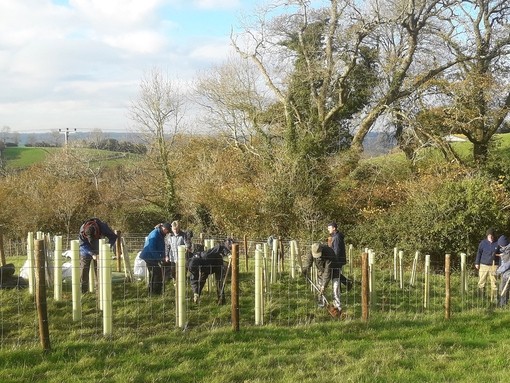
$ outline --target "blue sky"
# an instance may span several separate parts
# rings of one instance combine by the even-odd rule
[[[231,28],[236,28],[241,14],[250,12],[258,2],[245,0],[0,0],[0,111],[0,129],[9,127],[11,131],[26,132],[47,132],[65,128],[87,131],[98,129],[105,131],[124,131],[132,125],[126,114],[130,102],[136,99],[139,83],[144,74],[154,67],[161,68],[177,81],[184,82],[195,77],[197,72],[222,62],[230,51],[229,36]]]

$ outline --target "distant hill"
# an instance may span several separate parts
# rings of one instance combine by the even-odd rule
[[[143,142],[141,133],[129,132],[74,132],[70,131],[68,136],[69,142],[88,140],[97,141],[98,138],[105,139],[114,139],[120,142],[128,142],[139,143]],[[31,146],[35,143],[39,143],[44,142],[53,145],[63,146],[65,140],[65,136],[64,132],[45,132],[43,133],[15,133],[16,139],[19,147]],[[395,142],[389,137],[387,133],[373,132],[369,132],[365,140],[364,147],[366,154],[371,155],[379,155],[387,153],[395,146]],[[0,137],[0,140],[4,139],[8,143],[13,142],[14,135],[12,133],[6,138]]]
[[[72,132],[70,131],[68,136],[69,142],[87,140],[97,140],[98,138],[105,139],[114,139],[120,141],[124,141],[136,143],[142,142],[141,138],[141,134],[132,132]],[[18,133],[17,136],[19,146],[24,146],[39,142],[45,142],[53,145],[58,143],[58,144],[63,145],[65,141],[65,134],[62,132],[52,132],[50,133],[47,132],[43,133]]]

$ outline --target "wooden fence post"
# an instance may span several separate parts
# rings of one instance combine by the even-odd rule
[[[237,332],[239,329],[239,270],[238,243],[232,244],[231,265],[232,274],[231,279],[231,300],[232,316],[231,314],[232,322],[232,329]]]
[[[1,225],[0,226],[0,266],[2,266],[6,265],[6,261],[4,249],[3,233]]]
[[[247,273],[249,269],[248,254],[248,245],[247,236],[245,233],[244,238],[244,243],[245,261],[245,270]]]
[[[44,240],[38,240],[34,241],[35,249],[35,266],[37,271],[35,275],[36,279],[36,287],[35,291],[37,312],[38,313],[39,333],[41,344],[45,352],[51,351],[50,342],[48,321],[46,296],[45,259],[45,253]]]
[[[117,268],[117,272],[121,272],[122,271],[121,264],[121,256],[122,252],[121,245],[121,232],[120,230],[116,230],[115,232],[117,236],[117,239],[115,243],[115,251]]]

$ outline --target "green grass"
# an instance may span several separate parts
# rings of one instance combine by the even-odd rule
[[[62,148],[14,147],[9,147],[4,150],[3,154],[8,168],[25,168],[43,161],[51,153],[62,150]],[[90,157],[97,161],[104,161],[110,165],[114,165],[119,163],[123,163],[127,160],[136,160],[141,156],[128,153],[118,153],[102,150],[79,148],[72,148],[72,150],[80,152],[80,156]],[[392,169],[405,167],[407,161],[402,153],[398,151],[392,154],[371,158],[370,162],[377,164],[384,162],[385,166]],[[495,152],[507,157],[510,162],[510,134],[496,134],[493,140]],[[472,158],[472,149],[473,145],[469,142],[452,143],[452,146],[461,158],[468,161]],[[425,162],[434,161],[443,161],[442,156],[436,149],[430,148],[424,148],[419,156],[420,160]]]
[[[479,381],[507,382],[507,356],[510,351],[507,314],[501,313],[488,314],[477,312],[447,321],[437,317],[413,320],[396,318],[390,320],[375,318],[366,323],[360,321],[344,322],[326,322],[306,327],[244,326],[236,333],[227,327],[182,332],[169,326],[160,330],[159,334],[143,337],[128,333],[118,334],[111,338],[97,336],[53,336],[52,352],[45,354],[36,348],[0,350],[0,365],[3,382],[134,382],[329,382],[339,380],[357,382],[467,382]]]
[[[36,148],[14,147],[8,147],[3,152],[4,159],[6,162],[8,168],[24,168],[36,163],[43,161],[48,155],[50,153],[59,149],[53,148]]]
[[[12,169],[23,169],[41,162],[45,160],[48,156],[64,150],[63,148],[46,148],[32,147],[28,148],[24,147],[8,147],[3,152],[4,159],[6,162],[6,167]],[[84,159],[89,158],[92,162],[96,162],[100,161],[111,166],[128,161],[139,159],[140,155],[129,153],[122,153],[96,149],[78,148],[70,148],[72,152],[76,153],[79,158]]]
[[[367,323],[360,320],[359,285],[342,297],[348,316],[342,321],[331,319],[325,309],[315,308],[313,295],[302,278],[292,279],[285,275],[268,287],[265,303],[264,326],[253,326],[253,273],[242,272],[240,276],[240,332],[232,330],[230,306],[217,306],[213,293],[205,292],[199,305],[187,304],[188,327],[182,330],[175,326],[174,290],[171,283],[163,296],[148,298],[144,282],[113,284],[114,307],[113,336],[104,337],[102,333],[102,313],[93,294],[84,295],[82,320],[73,322],[69,286],[65,285],[63,302],[55,302],[49,292],[48,304],[51,352],[43,353],[39,344],[33,297],[25,290],[0,290],[0,316],[1,330],[0,365],[2,382],[213,382],[329,382],[338,380],[356,382],[469,382],[477,381],[507,382],[507,361],[510,350],[508,318],[509,309],[496,309],[486,302],[465,306],[458,298],[458,275],[452,275],[452,317],[444,320],[444,276],[432,275],[431,307],[424,311],[421,298],[422,284],[419,278],[415,287],[400,289],[388,271],[381,270],[376,277],[378,295]],[[477,277],[470,275],[470,290]]]

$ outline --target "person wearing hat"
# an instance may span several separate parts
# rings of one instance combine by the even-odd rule
[[[327,228],[330,235],[328,239],[328,246],[332,248],[337,256],[340,263],[340,282],[346,286],[347,291],[351,290],[352,286],[352,281],[343,275],[341,270],[346,263],[346,256],[344,234],[338,231],[337,223],[333,221],[328,224]]]
[[[500,257],[501,264],[496,271],[496,276],[501,276],[500,286],[500,290],[499,306],[502,307],[506,305],[508,301],[510,294],[510,245],[508,240],[505,235],[501,235],[498,240],[497,244],[499,249]]]
[[[106,237],[112,250],[117,239],[117,235],[113,231],[106,223],[97,218],[90,218],[81,225],[79,232],[79,240],[80,262],[81,275],[80,277],[82,294],[88,292],[89,288],[89,277],[91,262],[93,265],[97,284],[97,257],[99,253],[99,239]]]
[[[341,264],[333,249],[329,246],[318,243],[313,243],[311,246],[311,250],[304,262],[302,272],[305,277],[307,277],[312,264],[315,264],[317,271],[317,285],[320,291],[318,298],[318,306],[324,306],[325,302],[324,297],[324,292],[330,281],[332,281],[333,293],[333,305],[338,311],[338,315],[340,315],[342,310],[340,296],[340,276]]]
[[[483,291],[488,278],[491,286],[491,297],[495,297],[497,292],[496,278],[495,275],[497,267],[499,263],[499,257],[497,257],[498,245],[495,239],[495,234],[494,229],[491,228],[486,231],[486,238],[480,241],[475,260],[475,267],[479,272],[478,290],[480,295],[483,295]]]
[[[171,232],[171,224],[167,222],[158,225],[149,233],[145,240],[144,246],[140,254],[139,258],[145,261],[149,275],[148,284],[148,289],[149,295],[161,295],[163,290],[163,278],[161,264],[164,260],[165,256],[165,237]]]

